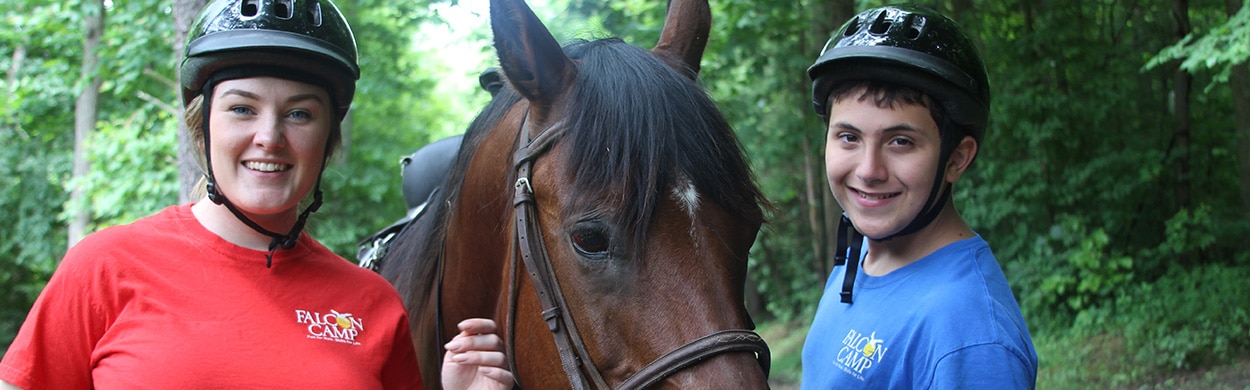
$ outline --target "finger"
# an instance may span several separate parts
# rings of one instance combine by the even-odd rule
[[[471,318],[460,322],[457,327],[463,332],[471,334],[476,334],[495,333],[497,329],[496,323],[493,320],[484,318]]]
[[[514,375],[508,370],[500,367],[480,366],[478,371],[481,375],[493,380],[502,384],[511,385],[514,383]]]
[[[449,343],[444,346],[445,350],[454,352],[479,351],[503,351],[503,341],[494,333],[470,335],[463,333],[454,337]]]
[[[448,356],[450,361],[463,365],[474,365],[484,367],[492,367],[505,368],[507,364],[505,356],[502,352],[471,351],[462,353],[453,353]]]

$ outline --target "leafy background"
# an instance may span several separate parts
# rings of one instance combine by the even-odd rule
[[[1239,0],[1154,2],[1057,0],[1045,2],[986,0],[921,1],[954,16],[975,36],[987,61],[994,96],[991,127],[977,163],[959,184],[956,201],[963,215],[993,246],[1029,322],[1041,359],[1040,388],[1250,388],[1250,139],[1250,71],[1250,7]],[[6,346],[69,244],[67,225],[81,211],[91,215],[88,231],[125,223],[178,202],[176,52],[171,4],[152,0],[116,2],[21,0],[0,3],[0,168],[0,330],[0,346]],[[827,194],[821,162],[822,125],[810,110],[806,69],[833,29],[857,10],[881,4],[876,1],[712,0],[714,23],[701,80],[738,131],[762,187],[777,208],[752,249],[749,306],[773,348],[775,386],[793,386],[799,372],[798,351],[829,268],[829,238],[838,210]],[[339,2],[354,24],[363,72],[345,146],[326,173],[327,202],[308,229],[343,257],[354,257],[355,242],[403,215],[397,159],[427,143],[460,132],[488,97],[476,87],[476,74],[492,63],[484,2],[360,0]],[[531,2],[561,40],[618,36],[644,47],[655,41],[662,25],[664,2],[653,0],[551,0]],[[97,126],[83,150],[91,171],[73,175],[74,102],[87,85],[82,68],[85,17],[103,4],[107,17],[99,51],[101,88]],[[69,200],[73,189],[85,191],[84,201]]]

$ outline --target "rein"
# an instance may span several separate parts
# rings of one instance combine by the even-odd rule
[[[611,389],[592,360],[572,319],[543,242],[531,177],[533,162],[549,150],[562,135],[563,127],[560,122],[544,130],[531,141],[527,112],[519,129],[514,159],[516,178],[514,186],[515,234],[517,249],[510,261],[507,353],[510,368],[516,376],[515,346],[515,319],[517,307],[518,257],[523,260],[542,307],[542,316],[553,336],[565,373],[573,389]],[[624,381],[618,389],[639,389],[649,387],[682,370],[709,358],[726,352],[751,352],[755,355],[767,378],[770,366],[769,348],[762,338],[753,331],[735,329],[718,331],[690,342],[661,356]]]

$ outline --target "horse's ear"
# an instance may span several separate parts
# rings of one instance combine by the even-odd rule
[[[576,71],[574,64],[565,54],[557,41],[528,6],[521,0],[490,0],[490,16],[495,46],[501,67],[508,80],[517,91],[528,100],[537,105],[546,107],[553,103],[564,90],[566,85],[571,83]]]
[[[709,5],[707,0],[670,0],[663,30],[659,41],[653,50],[672,67],[692,78],[696,78],[701,66],[701,58],[706,47],[711,25],[711,14]],[[680,64],[672,62],[679,59]]]

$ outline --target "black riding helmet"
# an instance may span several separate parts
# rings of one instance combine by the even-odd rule
[[[180,72],[184,105],[200,94],[209,77],[228,68],[261,66],[296,71],[311,77],[326,88],[335,102],[338,119],[342,119],[351,104],[360,70],[357,64],[357,47],[349,25],[336,6],[330,0],[216,0],[204,7],[190,31]]]
[[[342,122],[349,109],[354,95],[355,83],[360,74],[354,37],[346,20],[331,0],[215,0],[202,10],[190,31],[180,72],[184,104],[189,104],[198,94],[203,96],[202,125],[205,153],[208,198],[213,202],[224,205],[239,219],[253,229],[272,238],[266,265],[270,266],[274,250],[292,248],[298,239],[309,214],[321,206],[320,172],[313,191],[313,201],[299,216],[291,231],[285,234],[270,231],[256,224],[234,206],[220,190],[213,174],[211,159],[209,119],[213,88],[221,81],[262,76],[282,78],[320,86],[326,89],[333,101],[336,122]],[[333,143],[328,141],[321,165],[323,171]],[[339,135],[331,131],[331,141]]]
[[[933,188],[919,215],[898,233],[880,240],[911,234],[930,224],[937,216],[950,196],[951,190],[942,191],[944,169],[954,149],[965,135],[971,136],[980,144],[988,124],[990,97],[987,72],[976,45],[953,20],[929,8],[911,5],[897,5],[871,9],[854,16],[835,32],[807,73],[813,82],[812,102],[816,111],[827,123],[830,107],[829,97],[834,88],[844,83],[863,81],[882,81],[916,89],[932,97],[949,118],[952,126],[941,126],[941,151]],[[858,263],[863,235],[854,228],[853,223],[844,213],[839,230],[835,263],[847,265],[841,302],[851,303],[851,290]]]
[[[976,45],[957,23],[932,9],[913,5],[898,5],[876,8],[862,12],[849,20],[827,42],[819,57],[807,72],[813,83],[813,102],[816,112],[827,121],[829,92],[840,82],[858,80],[884,80],[917,89],[935,98],[951,116],[954,121],[980,142],[988,122],[990,99],[987,72]]]

